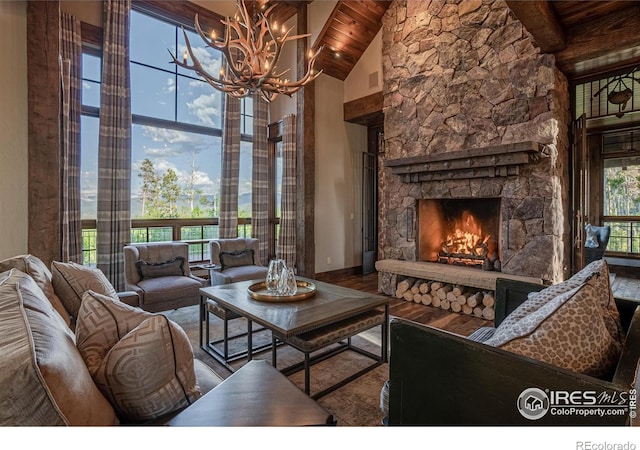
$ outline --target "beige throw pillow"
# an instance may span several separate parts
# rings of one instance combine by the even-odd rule
[[[117,299],[117,293],[107,278],[99,269],[89,267],[74,263],[65,263],[54,261],[52,264],[52,283],[60,299],[73,318],[76,320],[84,292],[90,290]]]
[[[615,368],[622,346],[609,332],[602,310],[599,291],[595,286],[597,277],[559,295],[516,322],[505,325],[501,324],[496,330],[493,336],[483,343],[567,369],[603,379],[609,379]]]
[[[76,329],[77,345],[96,384],[110,401],[121,419],[136,423],[154,419],[188,406],[201,396],[195,377],[193,353],[188,337],[179,326],[162,315],[146,312],[89,290],[84,296],[78,315]]]
[[[13,269],[0,283],[0,351],[2,357],[2,367],[0,375],[0,426],[30,426],[81,425],[86,426],[115,425],[119,422],[112,407],[95,385],[75,344],[73,334],[50,304],[32,278],[19,270]]]
[[[70,315],[55,292],[52,283],[52,274],[43,261],[31,254],[17,256],[0,261],[0,272],[8,271],[13,268],[17,269],[31,276],[35,282],[69,327],[71,324]]]
[[[588,280],[593,278],[592,283],[597,292],[598,302],[602,309],[601,313],[609,332],[614,339],[621,343],[624,341],[624,333],[621,326],[620,317],[610,285],[610,276],[606,260],[598,260],[591,263],[567,280],[539,291],[530,293],[527,300],[506,317],[500,326],[508,327],[516,323],[558,296],[578,287]]]

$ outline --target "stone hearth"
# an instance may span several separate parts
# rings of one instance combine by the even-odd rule
[[[550,55],[541,55],[531,38],[503,1],[469,0],[462,2],[398,0],[392,4],[384,18],[383,35],[385,150],[380,156],[380,259],[417,261],[416,223],[418,199],[481,198],[501,198],[501,253],[502,272],[557,282],[566,278],[569,230],[567,221],[568,184],[567,180],[569,103],[567,82]]]

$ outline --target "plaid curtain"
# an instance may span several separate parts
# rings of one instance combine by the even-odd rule
[[[61,44],[62,96],[62,115],[61,126],[62,130],[61,159],[61,260],[82,263],[82,239],[80,189],[80,129],[82,58],[82,47],[80,23],[77,18],[67,13],[62,12],[60,16]]]
[[[256,92],[253,96],[253,132],[252,197],[252,236],[258,239],[259,243],[259,257],[262,264],[266,265],[268,258],[268,238],[269,234],[268,221],[269,206],[268,195],[269,180],[268,167],[268,148],[267,137],[268,115],[267,102],[263,100],[260,94]]]
[[[123,248],[130,240],[131,156],[131,112],[129,58],[129,17],[131,5],[130,0],[106,0],[104,4],[104,28],[99,140],[98,178],[97,231],[97,265],[105,274],[117,291],[124,290],[124,267]]]
[[[296,259],[296,126],[295,115],[291,114],[283,117],[283,168],[282,183],[281,206],[280,229],[278,244],[278,256],[286,261],[287,266],[294,267]]]
[[[238,194],[239,172],[240,140],[240,99],[225,94],[224,129],[222,139],[222,169],[220,201],[219,238],[234,238],[238,236]]]

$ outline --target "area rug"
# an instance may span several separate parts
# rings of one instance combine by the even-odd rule
[[[382,416],[379,407],[380,391],[384,383],[388,378],[388,364],[383,364],[346,385],[318,399],[318,403],[331,413],[339,426],[381,426]],[[346,351],[312,366],[310,373],[311,380],[310,389],[313,394],[356,372],[372,362],[371,360],[353,351]],[[194,350],[194,356],[208,365],[224,379],[232,373],[201,349],[199,343],[199,306],[191,306],[163,313],[181,326],[187,334]],[[352,338],[352,344],[375,354],[379,354],[380,331],[377,327]],[[280,369],[303,360],[303,354],[288,346],[282,345],[277,347],[277,362],[276,366]],[[229,321],[229,334],[233,335],[246,331],[248,322],[241,318]],[[222,321],[212,316],[210,332],[211,341],[222,337]],[[272,335],[267,331],[254,332],[254,345],[269,342]],[[302,370],[287,377],[296,385],[304,391],[304,374]],[[242,338],[230,342],[230,353],[246,348],[246,340]],[[271,350],[266,350],[254,355],[254,359],[265,359],[271,364]],[[237,369],[247,362],[245,358],[231,364],[233,368]]]

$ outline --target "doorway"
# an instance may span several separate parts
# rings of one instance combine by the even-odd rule
[[[609,263],[638,266],[640,260],[640,67],[628,67],[600,76],[572,83],[573,111],[578,126],[574,127],[571,169],[574,206],[574,242],[572,255],[573,273],[584,266],[584,228],[586,224],[611,227],[605,255]],[[618,98],[625,93],[624,99]]]
[[[362,171],[362,270],[364,276],[375,271],[375,263],[377,259],[378,245],[378,154],[383,144],[384,135],[382,126],[370,126],[368,129],[368,144],[367,152],[363,152]]]

